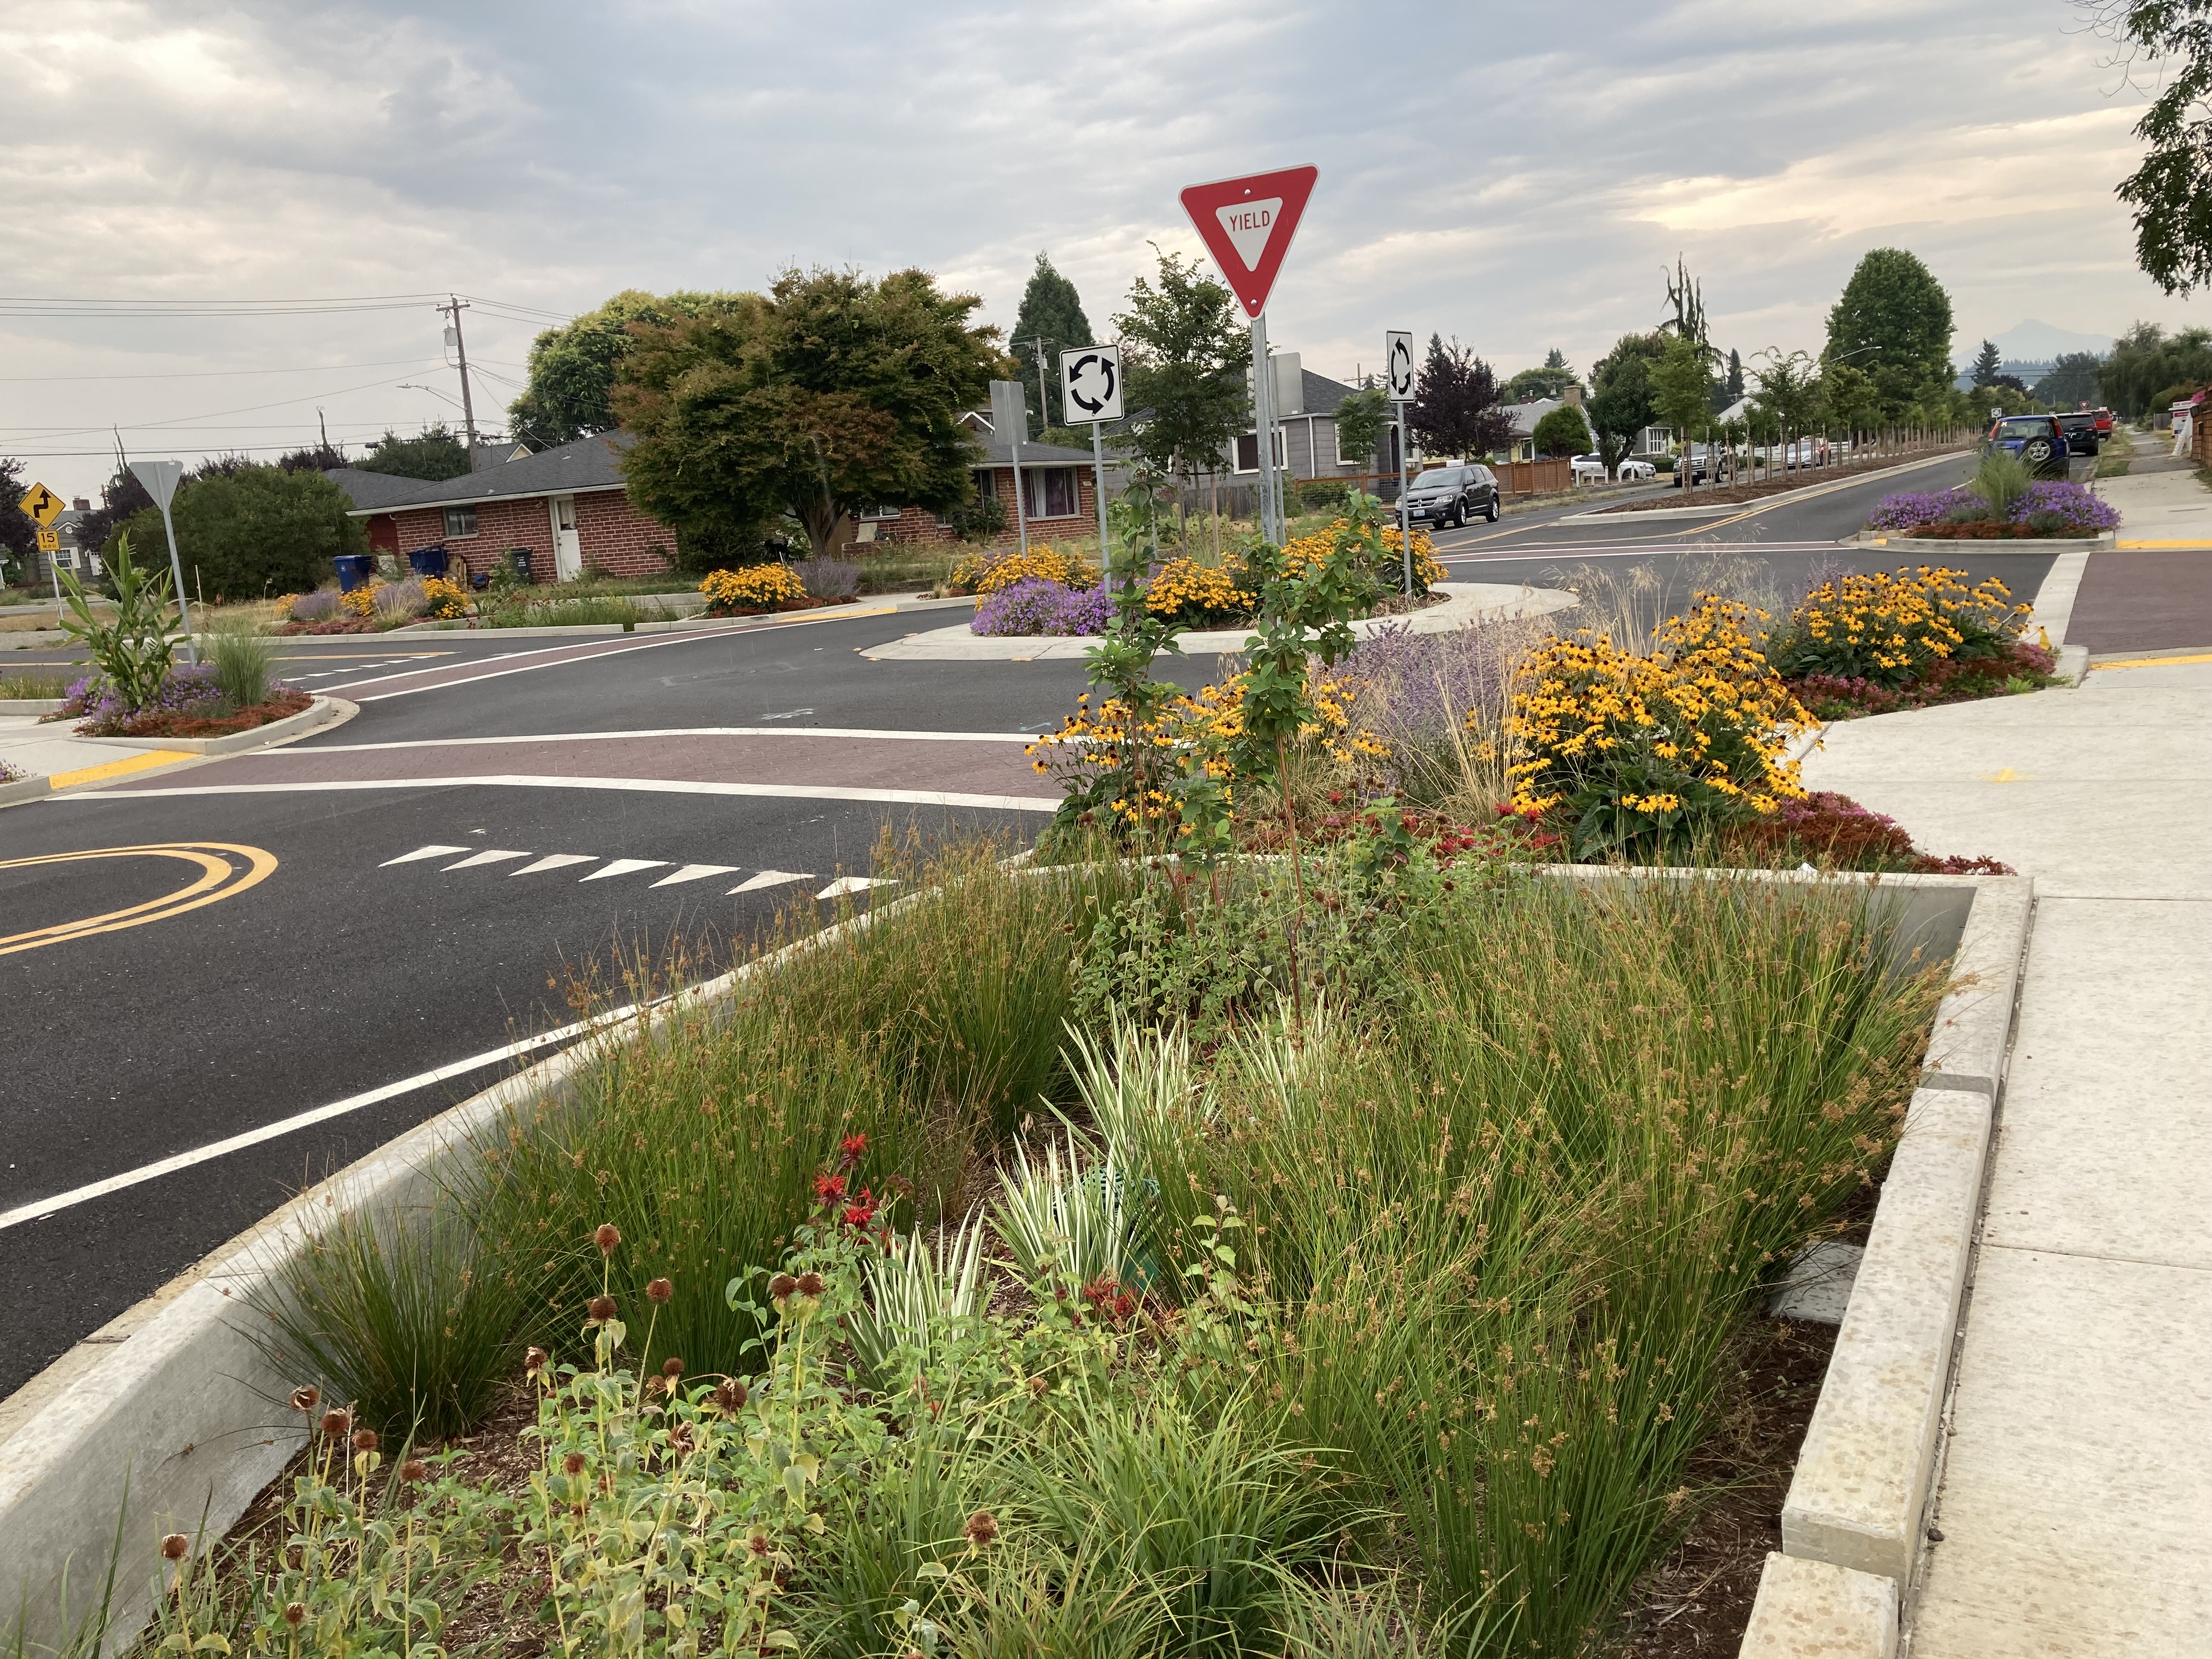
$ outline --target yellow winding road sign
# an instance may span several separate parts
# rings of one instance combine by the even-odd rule
[[[49,528],[66,508],[66,502],[41,483],[34,483],[19,502],[20,508],[42,529]]]

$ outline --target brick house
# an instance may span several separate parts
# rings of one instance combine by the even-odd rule
[[[1026,441],[1022,447],[1020,474],[1031,542],[1048,543],[1076,537],[1095,537],[1097,525],[1093,456],[1089,452]],[[856,514],[854,542],[888,541],[908,544],[950,545],[960,539],[949,518],[925,507],[884,507]],[[988,423],[977,417],[971,422],[983,456],[972,472],[979,500],[988,492],[999,499],[1004,519],[1004,530],[994,538],[994,544],[1012,544],[1018,540],[1012,447],[991,437]]]
[[[517,551],[526,553],[532,580],[572,580],[594,569],[616,577],[659,574],[673,563],[675,537],[669,529],[633,507],[625,495],[617,458],[630,439],[617,433],[586,437],[537,453],[486,461],[468,475],[428,483],[342,467],[325,473],[356,501],[349,515],[365,520],[373,552],[401,557],[418,550],[441,546],[474,576],[486,574]]]

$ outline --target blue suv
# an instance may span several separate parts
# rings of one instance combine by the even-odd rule
[[[1992,425],[1984,440],[1984,450],[2002,450],[2020,459],[2036,477],[2063,478],[2069,477],[2069,447],[2058,419],[2047,414],[2000,416]]]

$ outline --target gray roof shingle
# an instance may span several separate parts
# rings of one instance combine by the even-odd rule
[[[623,480],[618,466],[618,454],[634,441],[629,434],[617,432],[586,436],[561,446],[453,479],[433,482],[392,480],[409,486],[404,492],[365,503],[356,495],[356,516],[400,508],[472,504],[492,501],[566,494],[622,487]],[[342,468],[357,477],[382,477]]]

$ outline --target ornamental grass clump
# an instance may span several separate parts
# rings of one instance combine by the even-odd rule
[[[1689,612],[1662,625],[1654,654],[1640,655],[1616,646],[1607,634],[1587,630],[1553,640],[1528,654],[1521,666],[1504,732],[1515,757],[1507,767],[1513,810],[1526,816],[1559,815],[1577,860],[1609,855],[1654,859],[1695,842],[1727,824],[1772,813],[1802,790],[1788,746],[1814,722],[1763,657],[1749,630],[1765,613],[1707,592]]]

